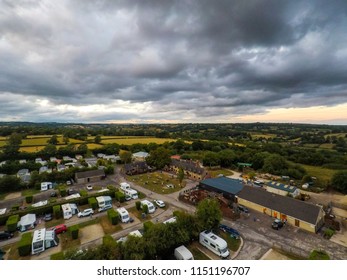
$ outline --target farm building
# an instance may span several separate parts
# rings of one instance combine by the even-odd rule
[[[171,159],[171,164],[164,169],[175,173],[178,173],[180,169],[183,169],[186,177],[195,180],[201,180],[205,178],[208,174],[208,172],[197,162],[185,160],[180,160],[172,158]]]
[[[280,183],[274,181],[270,181],[265,184],[265,189],[269,192],[284,196],[288,196],[289,195],[293,197],[298,197],[296,196],[300,195],[300,190],[298,189],[294,186],[292,186]]]
[[[77,172],[75,175],[76,182],[79,183],[84,183],[95,182],[101,180],[105,178],[105,174],[104,170],[99,170],[93,170],[81,172]]]
[[[234,200],[235,195],[239,193],[243,188],[243,186],[242,182],[236,179],[233,179],[225,177],[220,177],[216,178],[212,178],[206,179],[200,182],[199,187],[199,188],[214,192],[223,194],[223,197],[228,198],[226,199]]]
[[[324,224],[324,216],[325,214],[322,207],[302,201],[273,193],[257,188],[246,186],[244,186],[242,190],[236,195],[237,202],[249,208],[263,213],[275,218],[286,220],[289,224],[314,233]]]
[[[131,175],[142,174],[147,172],[150,171],[150,167],[148,166],[146,162],[142,161],[138,161],[129,164],[125,164],[124,166],[124,170],[127,175]]]

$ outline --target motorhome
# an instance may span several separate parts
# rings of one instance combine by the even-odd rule
[[[136,190],[132,189],[128,189],[124,191],[124,194],[127,196],[131,197],[131,199],[138,199],[138,192]]]
[[[32,242],[32,254],[37,254],[42,252],[51,247],[57,246],[59,244],[59,240],[54,230],[48,230],[44,229],[35,230]]]
[[[71,217],[79,212],[76,204],[72,203],[66,203],[68,204],[63,204],[61,205],[63,213],[63,215],[64,219],[70,219]]]
[[[117,208],[117,212],[118,212],[120,216],[121,222],[126,223],[128,223],[130,219],[128,211],[123,207],[119,208]]]
[[[223,258],[225,258],[229,256],[229,252],[228,248],[227,243],[226,241],[215,234],[213,232],[205,230],[199,234],[199,242],[205,247],[217,255]]]
[[[143,205],[147,205],[148,209],[148,213],[150,213],[150,214],[155,212],[156,209],[152,202],[151,202],[147,200],[143,200],[142,202],[141,200],[141,207],[143,207]]]
[[[179,247],[177,247],[174,251],[174,255],[177,260],[194,260],[194,258],[191,252],[183,245]]]
[[[124,182],[123,182],[121,183],[120,184],[120,189],[124,191],[128,189],[131,189],[130,185],[128,183]]]

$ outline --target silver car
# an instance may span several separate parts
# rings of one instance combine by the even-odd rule
[[[78,216],[79,218],[93,215],[94,213],[93,209],[92,208],[88,208],[78,213]]]

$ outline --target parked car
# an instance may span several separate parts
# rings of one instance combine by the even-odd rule
[[[45,213],[44,220],[45,221],[49,221],[53,219],[52,213],[47,213],[46,215]]]
[[[238,231],[234,229],[223,224],[220,224],[219,227],[219,229],[223,231],[224,232],[225,232],[229,233],[232,238],[239,239],[240,237],[240,235]]]
[[[71,188],[69,188],[68,191],[68,195],[76,194],[77,192],[77,191]]]
[[[93,190],[93,186],[91,185],[87,185],[86,189],[89,191]]]
[[[165,207],[165,203],[161,200],[154,200],[154,203],[160,208],[161,208]]]
[[[58,194],[54,191],[50,193],[51,198],[52,197],[56,197],[57,195]]]
[[[8,232],[4,231],[2,232],[0,232],[0,240],[4,240],[12,238],[14,236],[13,233]]]
[[[249,213],[249,212],[248,208],[242,205],[238,205],[238,209],[240,212]]]
[[[284,223],[279,219],[275,219],[272,224],[272,228],[278,230],[283,227]]]
[[[51,230],[54,230],[56,234],[63,233],[67,231],[67,226],[64,224],[59,224],[61,225],[57,225],[51,228]]]
[[[94,213],[93,209],[92,208],[88,208],[78,213],[78,216],[79,218],[93,215]]]
[[[98,212],[102,212],[112,208],[112,205],[106,205],[104,206],[99,208],[98,211]]]

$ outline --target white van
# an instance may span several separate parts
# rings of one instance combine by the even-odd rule
[[[147,200],[143,200],[142,202],[141,200],[141,207],[143,207],[143,205],[147,205],[148,209],[148,213],[150,213],[150,214],[155,212],[156,209],[152,202],[151,202]]]
[[[223,258],[225,258],[229,256],[229,252],[228,248],[227,243],[226,241],[210,231],[204,231],[199,234],[199,240],[200,244],[201,244],[217,255]]]
[[[130,219],[128,211],[123,207],[119,208],[117,208],[117,212],[118,212],[120,216],[121,222],[126,223],[128,223]]]
[[[179,247],[177,247],[174,251],[174,255],[177,260],[194,260],[194,258],[191,252],[183,245]]]

